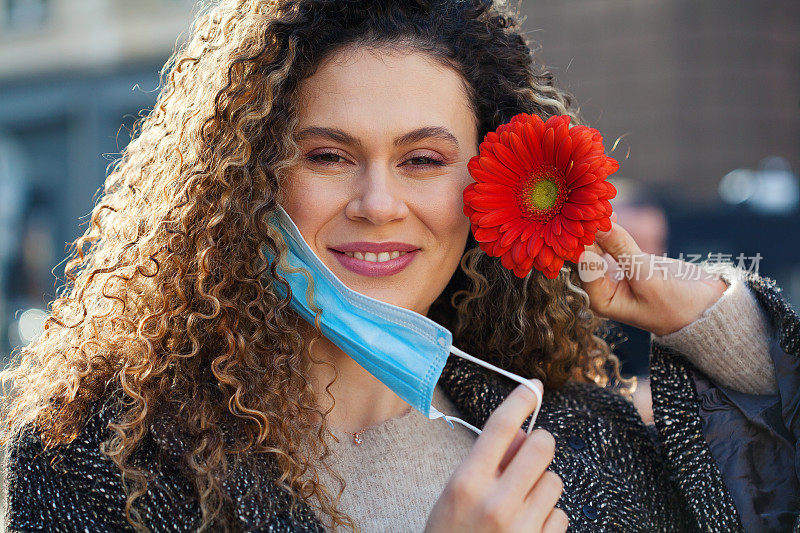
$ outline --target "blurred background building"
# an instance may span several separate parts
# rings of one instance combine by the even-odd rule
[[[608,151],[620,139],[612,154],[622,165],[610,181],[617,184],[618,196],[611,201],[620,222],[635,237],[645,251],[698,262],[697,255],[728,254],[735,264],[741,253],[745,266],[776,279],[796,308],[800,298],[800,203],[800,2],[789,0],[746,1],[742,0],[523,0],[521,6],[528,37],[541,45],[539,57],[576,98],[585,121],[602,132]],[[646,374],[649,336],[626,325],[628,339],[616,350],[629,374]]]
[[[108,166],[130,139],[129,130],[139,113],[152,107],[158,88],[160,70],[180,36],[185,37],[197,8],[191,0],[0,0],[0,357],[2,362],[13,348],[26,343],[39,332],[44,310],[64,281],[66,245],[83,232]]]
[[[795,0],[759,1],[739,0],[521,0],[519,4],[529,38],[541,47],[538,56],[575,97],[587,122],[602,131],[608,151],[620,137],[612,154],[622,165],[613,178],[621,193],[611,204],[620,209],[619,222],[642,239],[652,238],[672,256],[715,253],[761,257],[757,270],[777,280],[793,303],[800,301],[800,250],[795,246],[800,225],[798,173],[800,162],[800,3]],[[128,131],[135,118],[152,106],[158,90],[158,73],[180,36],[185,36],[198,8],[193,0],[0,0],[0,356],[36,336],[45,307],[63,281],[66,244],[83,232],[109,163],[130,139]],[[637,198],[636,187],[663,216],[641,216],[646,210],[624,210],[625,198]],[[630,360],[629,373],[641,373],[641,361]]]

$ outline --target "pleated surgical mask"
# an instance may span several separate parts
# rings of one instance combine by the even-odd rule
[[[314,326],[316,313],[309,303],[311,281],[301,269],[306,269],[313,279],[313,306],[320,310],[320,329],[326,337],[410,405],[431,419],[444,418],[452,428],[455,420],[480,435],[481,430],[458,418],[440,413],[432,404],[433,390],[451,353],[501,374],[530,388],[536,396],[538,401],[527,431],[531,432],[539,412],[542,399],[541,394],[531,381],[468,354],[452,345],[452,334],[449,330],[419,313],[366,296],[347,287],[315,254],[283,207],[278,206],[271,219],[271,224],[280,231],[288,250],[286,260],[288,268],[279,263],[275,268],[289,283],[292,293],[291,306],[305,320]],[[282,297],[286,296],[284,284],[274,283],[274,290]],[[265,245],[264,252],[270,264],[275,261],[275,257]]]

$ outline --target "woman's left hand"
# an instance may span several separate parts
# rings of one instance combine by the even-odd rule
[[[678,330],[694,321],[720,298],[728,286],[725,281],[701,268],[696,264],[643,252],[629,233],[616,222],[616,212],[611,215],[612,227],[608,232],[597,232],[595,244],[585,247],[586,253],[582,254],[579,264],[581,285],[588,294],[592,311],[603,317],[644,329],[657,335],[664,335]],[[608,265],[608,269],[601,275],[603,258]]]

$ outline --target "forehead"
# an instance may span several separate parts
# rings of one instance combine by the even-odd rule
[[[461,75],[456,70],[445,65],[423,52],[362,48],[346,48],[335,53],[322,62],[314,74],[301,82],[298,97],[298,111],[301,124],[313,122],[319,117],[358,128],[365,119],[375,126],[383,124],[402,125],[402,130],[411,125],[440,123],[468,132],[475,121]]]

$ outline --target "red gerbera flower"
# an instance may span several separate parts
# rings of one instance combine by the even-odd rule
[[[479,155],[472,157],[467,168],[476,181],[463,190],[464,214],[470,218],[472,231],[481,249],[491,256],[501,258],[501,264],[523,278],[534,266],[550,279],[556,278],[565,260],[577,262],[586,245],[593,244],[597,230],[608,231],[611,227],[610,217],[612,209],[609,199],[616,196],[616,188],[605,179],[619,168],[619,162],[605,155],[600,133],[595,129],[580,125],[570,127],[570,116],[552,116],[545,123],[539,116],[522,113],[486,135],[479,149]]]

